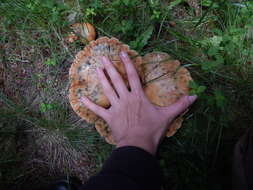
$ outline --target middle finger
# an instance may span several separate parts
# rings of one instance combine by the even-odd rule
[[[112,82],[112,83],[120,97],[125,95],[127,91],[128,91],[126,86],[122,78],[114,66],[111,62],[107,57],[103,56],[102,59],[102,63],[103,63],[108,74]]]

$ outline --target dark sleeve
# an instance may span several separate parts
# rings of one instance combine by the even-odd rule
[[[130,146],[126,146],[114,150],[109,158],[104,165],[100,173],[97,175],[89,179],[89,180],[80,190],[108,190],[120,190],[143,190],[150,190],[148,189],[156,190],[160,189],[161,185],[161,177],[162,179],[160,168],[157,161],[155,157],[142,149],[136,147]]]

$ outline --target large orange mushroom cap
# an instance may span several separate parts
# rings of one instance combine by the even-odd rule
[[[149,100],[154,104],[160,106],[168,106],[176,102],[181,96],[189,94],[189,89],[188,84],[192,79],[189,72],[186,68],[182,67],[180,62],[176,60],[172,60],[170,56],[166,53],[159,52],[150,53],[146,54],[143,58],[143,62],[142,66],[144,74],[144,91]],[[182,116],[177,117],[171,124],[166,135],[168,137],[173,136],[180,127],[181,127],[183,120]]]
[[[137,52],[130,50],[129,46],[125,45],[115,38],[103,37],[91,42],[81,51],[77,54],[73,63],[71,66],[69,73],[71,83],[70,86],[69,95],[70,103],[74,111],[81,117],[89,123],[93,123],[100,118],[87,108],[79,101],[80,97],[85,96],[95,103],[106,108],[110,106],[108,98],[104,95],[102,87],[96,73],[96,68],[102,67],[101,60],[101,56],[107,56],[111,60],[115,67],[121,75],[127,86],[128,85],[126,72],[124,66],[121,62],[119,55],[120,51],[125,51],[131,57],[134,64],[139,73],[140,76],[142,76],[141,71],[139,66],[142,62],[141,56],[138,56]]]

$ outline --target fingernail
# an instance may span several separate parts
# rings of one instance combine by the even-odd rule
[[[83,103],[86,102],[86,98],[84,97],[80,97],[80,101]]]
[[[196,102],[194,101],[197,99],[197,95],[192,95],[194,96],[188,96],[188,99],[190,103]]]
[[[105,64],[106,60],[106,57],[105,56],[101,56],[100,59],[102,64],[101,65]]]
[[[105,64],[107,62],[107,58],[104,56],[102,56],[102,60]]]
[[[127,58],[128,56],[126,52],[122,51],[121,50],[120,54],[123,58]]]

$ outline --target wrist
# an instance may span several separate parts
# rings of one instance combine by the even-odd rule
[[[117,144],[117,148],[127,146],[134,146],[142,149],[148,152],[153,155],[155,155],[157,151],[158,143],[154,142],[152,138],[152,140],[150,139],[138,138],[134,138],[130,139],[124,139],[120,140]]]

